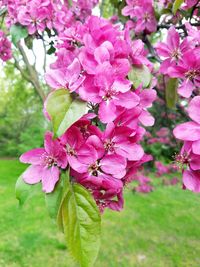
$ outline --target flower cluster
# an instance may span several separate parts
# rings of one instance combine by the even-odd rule
[[[124,16],[128,16],[132,19],[133,19],[132,27],[134,30],[136,34],[143,32],[148,33],[146,34],[151,33],[156,31],[157,27],[157,22],[155,16],[153,5],[152,1],[151,0],[145,1],[147,0],[126,0],[127,6],[123,7],[122,13]]]
[[[11,47],[11,43],[6,36],[4,32],[0,30],[0,59],[4,61],[9,61],[7,60],[11,59],[12,55]]]
[[[28,0],[18,0],[14,1],[10,0],[8,1],[2,1],[1,6],[6,6],[8,13],[6,17],[6,23],[8,27],[14,24],[18,23],[27,28],[30,35],[43,32],[47,27],[49,30],[54,29],[59,33],[69,26],[74,23],[77,17],[83,21],[87,16],[91,14],[93,8],[98,2],[98,0],[89,1],[87,0],[76,1],[74,0],[69,5],[68,1],[56,0]]]
[[[158,43],[156,47],[158,55],[165,59],[164,60],[161,65],[160,72],[172,78],[178,78],[182,81],[178,89],[178,93],[182,96],[188,98],[192,95],[192,92],[196,90],[200,85],[200,66],[199,45],[200,39],[199,31],[196,31],[191,25],[187,23],[186,26],[187,27],[190,35],[181,42],[179,34],[174,27],[171,27],[168,32],[166,43],[162,42]]]
[[[70,177],[91,191],[101,211],[106,207],[116,210],[123,209],[123,187],[133,180],[138,168],[145,162],[152,158],[145,154],[140,144],[146,130],[140,125],[149,126],[154,125],[154,119],[147,110],[156,98],[156,91],[151,88],[143,89],[141,84],[137,89],[133,87],[132,82],[127,78],[133,64],[137,66],[145,63],[152,70],[152,66],[148,60],[145,60],[143,43],[138,42],[134,51],[134,44],[128,35],[127,30],[123,31],[118,27],[113,26],[110,21],[91,15],[84,24],[78,23],[65,30],[60,37],[57,53],[57,59],[46,74],[46,79],[49,85],[55,90],[62,88],[70,91],[73,95],[88,103],[89,112],[76,122],[58,139],[52,140],[50,132],[47,135],[48,139],[45,138],[45,149],[33,150],[23,154],[20,161],[33,164],[22,176],[27,183],[33,183],[42,182],[44,191],[48,193],[52,192],[55,185],[59,178],[61,170],[70,167]],[[50,115],[45,111],[47,117],[51,119]],[[37,179],[33,179],[36,175],[37,171]]]
[[[183,183],[184,187],[192,191],[196,192],[200,192],[200,116],[199,112],[200,108],[200,96],[195,96],[191,101],[188,108],[188,112],[189,116],[192,120],[192,121],[181,124],[177,126],[174,130],[174,134],[177,139],[184,141],[184,144],[181,151],[179,155],[176,156],[176,160],[177,162],[183,170]]]

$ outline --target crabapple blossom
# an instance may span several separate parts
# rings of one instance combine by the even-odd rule
[[[12,58],[11,43],[6,36],[4,32],[0,30],[0,59],[4,61],[7,61]]]
[[[44,148],[37,148],[29,151],[20,156],[20,162],[31,164],[31,166],[24,172],[22,177],[24,181],[30,184],[35,184],[41,181],[42,183],[42,187],[43,191],[47,193],[51,193],[54,189],[56,183],[58,182],[60,174],[60,168],[64,170],[67,166],[67,160],[66,153],[58,140],[53,140],[53,135],[50,131],[45,134]]]
[[[199,172],[200,168],[200,118],[199,114],[200,102],[200,96],[195,96],[191,101],[188,108],[188,113],[190,117],[193,121],[188,122],[178,125],[174,130],[174,134],[176,138],[185,141],[181,151],[179,155],[176,156],[176,161],[182,166],[186,164],[187,168],[183,170],[183,183],[184,187],[192,191],[196,192],[200,192],[200,182],[199,178],[200,178]]]

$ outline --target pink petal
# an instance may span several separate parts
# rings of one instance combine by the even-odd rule
[[[199,193],[200,191],[200,173],[198,172],[193,171],[189,170],[185,170],[183,173],[183,183],[186,188],[194,192],[195,192]]]
[[[40,182],[42,178],[43,168],[43,166],[37,165],[33,165],[29,167],[28,167],[26,171],[22,174],[22,177],[25,182],[29,184],[35,184]]]
[[[134,93],[130,91],[129,92],[123,93],[119,93],[118,98],[116,99],[114,99],[114,103],[117,105],[124,107],[126,107],[128,109],[136,107],[139,103],[140,99],[139,96]]]
[[[139,119],[141,123],[145,126],[153,126],[155,122],[155,120],[153,116],[147,111],[145,110],[143,110],[138,119]]]
[[[194,122],[187,122],[179,125],[174,129],[173,133],[176,138],[185,141],[196,141],[200,139],[200,125]]]
[[[116,117],[116,107],[113,102],[114,101],[104,101],[100,103],[99,112],[99,116],[100,120],[104,123],[108,123],[113,121]]]
[[[188,109],[188,113],[191,119],[200,124],[200,96],[197,96],[193,98],[190,103]]]
[[[42,163],[42,161],[41,156],[45,153],[45,149],[43,148],[37,148],[32,150],[31,150],[21,155],[20,160],[21,162],[31,164],[37,165]]]
[[[87,140],[86,143],[87,144],[94,147],[97,152],[98,156],[98,158],[100,158],[104,155],[105,151],[103,144],[99,137],[95,135],[91,135]]]
[[[192,149],[193,153],[198,154],[196,155],[200,155],[200,140],[192,142]]]
[[[115,178],[123,178],[126,173],[126,160],[125,158],[118,155],[107,155],[101,160],[100,165],[101,163],[101,168],[104,172],[108,174],[112,174]]]
[[[58,168],[54,166],[48,169],[43,170],[42,177],[42,188],[45,193],[51,193],[53,191],[56,184],[59,179],[60,173]]]

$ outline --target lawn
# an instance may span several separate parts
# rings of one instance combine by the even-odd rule
[[[125,208],[123,212],[119,213],[110,211],[106,211],[103,217],[102,244],[100,253],[97,261],[95,267],[138,267],[142,266],[147,267],[200,267],[200,200],[199,196],[187,191],[181,190],[180,185],[173,187],[158,187],[157,190],[147,195],[135,194],[128,190],[125,195]],[[23,209],[19,209],[17,201],[15,198],[14,187],[16,179],[23,170],[24,166],[13,160],[0,160],[0,167],[0,267],[74,267],[78,266],[69,258],[63,235],[58,232],[57,228],[48,216],[42,196],[36,196],[28,201]]]

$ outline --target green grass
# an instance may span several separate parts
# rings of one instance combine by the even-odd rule
[[[119,213],[110,211],[106,211],[103,217],[102,234],[102,244],[100,253],[97,261],[94,267],[184,267],[200,267],[200,200],[199,196],[187,191],[182,191],[180,185],[175,187],[158,187],[157,190],[147,195],[135,194],[128,190],[125,194],[125,208],[123,212]],[[20,173],[24,170],[24,166],[16,161],[0,160],[0,267],[75,267],[77,266],[71,259],[68,254],[63,235],[58,230],[48,216],[42,196],[36,196],[28,201],[23,209],[19,209],[17,201],[15,198],[14,188],[15,182]]]

